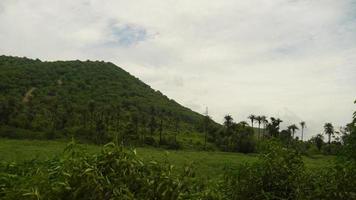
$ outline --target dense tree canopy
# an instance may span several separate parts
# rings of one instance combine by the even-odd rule
[[[0,56],[0,104],[1,124],[6,126],[47,133],[49,138],[53,137],[55,133],[72,134],[82,129],[89,133],[94,132],[104,135],[111,131],[130,130],[136,135],[143,124],[149,129],[151,133],[157,131],[158,121],[162,121],[163,130],[176,131],[176,125],[179,120],[179,128],[183,131],[190,132],[199,130],[199,126],[203,121],[203,116],[183,106],[147,85],[114,64],[100,61],[68,61],[46,62],[24,58]]]

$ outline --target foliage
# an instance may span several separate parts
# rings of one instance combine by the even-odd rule
[[[272,117],[270,118],[270,122],[271,123],[267,124],[267,129],[270,136],[271,137],[278,137],[279,135],[280,123],[284,122],[281,119]]]
[[[304,167],[303,161],[299,152],[284,147],[275,141],[265,141],[259,151],[263,152],[256,161],[249,155],[215,152],[192,152],[172,151],[165,156],[156,149],[138,149],[141,155],[146,154],[143,160],[133,151],[111,144],[105,145],[101,151],[96,150],[94,154],[82,150],[82,145],[70,144],[64,154],[49,160],[33,160],[17,163],[0,163],[0,199],[62,199],[184,199],[336,199],[353,199],[356,193],[355,188],[356,169],[355,162],[341,160],[332,165],[320,162],[315,163],[315,167]],[[216,173],[218,164],[228,167],[223,178]],[[194,161],[183,165],[182,158]],[[227,159],[231,159],[232,165],[226,165]],[[172,167],[172,161],[180,167]],[[307,159],[306,166],[312,159]],[[240,163],[245,159],[246,164]],[[159,183],[164,185],[159,187]],[[163,194],[164,190],[169,190]],[[247,161],[246,156],[250,157]]]
[[[122,148],[113,144],[107,144],[99,154],[89,155],[82,151],[74,143],[70,143],[62,156],[48,161],[40,162],[35,160],[21,164],[2,164],[0,168],[0,180],[2,180],[0,186],[0,198],[3,199],[198,199],[210,194],[203,183],[199,182],[194,179],[195,174],[189,166],[185,167],[182,173],[177,174],[173,172],[173,166],[168,163],[158,163],[153,161],[147,162],[142,161],[136,156],[135,151],[127,151]]]
[[[227,191],[229,199],[295,199],[301,184],[302,172],[304,170],[304,166],[300,156],[296,152],[281,147],[273,143],[269,143],[265,149],[269,152],[262,155],[259,161],[253,164],[245,165],[241,166],[237,171],[228,173],[225,177],[228,190]]]
[[[331,136],[334,135],[334,128],[332,124],[333,123],[325,123],[324,128],[324,132],[327,136],[328,134],[328,144],[332,143],[331,142]]]
[[[204,151],[203,143],[200,150],[184,148],[179,150],[167,150],[160,148],[155,148],[150,146],[140,147],[136,147],[137,153],[138,156],[147,161],[154,160],[161,162],[165,162],[167,160],[176,166],[176,169],[180,169],[187,163],[193,162],[197,176],[215,178],[222,174],[225,166],[228,166],[235,169],[235,167],[243,163],[252,163],[256,161],[259,155],[255,154],[246,154],[231,152],[212,151]],[[28,140],[20,140],[0,139],[0,160],[10,162],[22,162],[25,160],[29,160],[34,159],[42,161],[61,154],[67,143],[63,141]],[[318,169],[333,165],[334,156],[322,155],[311,155],[313,156],[303,157],[303,161],[308,169]],[[101,151],[101,146],[83,143],[79,145],[89,153],[97,153]]]
[[[353,114],[353,118],[352,122],[347,125],[346,130],[342,138],[344,144],[342,148],[341,155],[344,158],[348,160],[352,160],[356,162],[356,110]],[[356,104],[356,99],[354,103]]]
[[[225,175],[224,183],[221,187],[225,195],[224,199],[298,199],[302,200],[307,199],[356,199],[356,162],[337,162],[333,167],[326,167],[316,170],[307,170],[304,166],[300,154],[296,151],[282,147],[280,144],[273,142],[268,142],[265,147],[265,153],[261,155],[260,160],[255,163],[242,165],[236,170],[229,170]]]
[[[331,199],[329,200],[337,199],[341,199],[345,200],[350,199],[356,199],[356,162],[338,162],[332,167],[325,167],[318,170],[312,170],[304,172],[304,178],[302,186],[299,192],[299,199],[307,199],[311,200],[318,199]]]
[[[295,131],[300,129],[294,124],[293,124],[287,127],[289,131],[290,130],[292,133],[292,137],[294,140]]]
[[[180,105],[173,100],[166,97],[160,92],[153,89],[114,64],[100,61],[67,61],[45,62],[24,58],[0,56],[0,126],[4,125],[29,131],[45,133],[42,139],[66,136],[77,136],[75,131],[80,129],[92,134],[83,138],[102,144],[107,142],[117,134],[126,135],[121,139],[130,139],[132,135],[143,134],[143,129],[149,129],[151,134],[155,134],[157,129],[157,120],[162,121],[163,126],[160,128],[164,131],[177,130],[173,122],[179,121],[179,130],[192,132],[198,130],[198,126],[203,120],[203,116],[191,110]],[[2,135],[12,138],[17,136]]]
[[[255,152],[255,141],[253,137],[254,136],[254,132],[253,128],[249,127],[246,122],[235,123],[230,115],[226,115],[224,119],[225,119],[224,123],[224,127],[217,131],[213,136],[214,137],[212,141],[214,141],[217,146],[221,149],[225,151],[232,151],[246,153],[250,153]]]
[[[320,134],[317,135],[313,137],[309,140],[312,144],[316,145],[316,146],[319,151],[321,151],[321,149],[324,143],[323,140],[324,139],[322,135]]]

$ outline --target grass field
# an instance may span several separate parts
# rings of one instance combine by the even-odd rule
[[[223,170],[225,166],[233,167],[239,164],[249,162],[257,161],[258,155],[254,154],[247,154],[223,152],[216,151],[212,152],[178,150],[180,151],[169,150],[169,151],[162,149],[148,147],[140,148],[136,148],[137,154],[145,160],[155,160],[161,162],[168,160],[171,163],[176,166],[177,170],[182,169],[185,164],[191,164],[196,170],[198,176],[205,177],[214,177],[223,173]],[[15,162],[20,162],[25,160],[36,159],[36,158],[42,160],[54,157],[62,152],[67,145],[67,141],[49,141],[27,140],[12,140],[0,138],[0,161]],[[334,157],[318,155],[316,156],[303,158],[307,167],[312,168],[324,167],[331,164]],[[94,145],[81,144],[82,147],[93,153],[100,151],[101,147]]]

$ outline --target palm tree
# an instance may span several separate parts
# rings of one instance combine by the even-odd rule
[[[280,123],[284,122],[280,119],[278,118],[277,117],[276,121],[278,129],[279,129],[280,125]]]
[[[288,127],[288,128],[291,132],[292,130],[292,137],[294,140],[295,131],[300,129],[294,124],[293,124],[289,126]]]
[[[262,117],[261,115],[263,127],[263,135],[265,135],[266,127],[268,123],[267,117],[263,115]]]
[[[261,116],[257,116],[255,119],[258,123],[258,138],[260,138],[260,126],[262,121],[262,117]]]
[[[324,132],[327,136],[328,134],[328,143],[330,146],[331,140],[331,136],[334,135],[334,128],[332,124],[333,123],[326,123],[324,126]]]
[[[270,136],[272,137],[272,136],[276,137],[280,134],[279,131],[280,127],[280,123],[283,122],[282,120],[278,118],[270,117],[270,124],[268,124],[268,128]]]
[[[224,118],[225,122],[224,120],[224,125],[228,128],[230,128],[231,127],[233,123],[233,119],[231,115],[226,115]]]
[[[232,119],[231,115],[227,115],[223,118],[225,119],[224,124],[226,128],[225,131],[225,136],[230,137],[232,134],[233,124],[234,126],[233,117]]]
[[[301,139],[303,142],[304,128],[306,128],[306,124],[305,121],[301,121],[303,122],[300,122],[301,130],[302,130]]]
[[[251,127],[253,128],[254,121],[256,118],[256,116],[252,114],[247,118],[251,120]]]

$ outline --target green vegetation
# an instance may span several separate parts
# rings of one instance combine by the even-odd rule
[[[300,155],[297,151],[280,146],[279,143],[269,142],[266,147],[260,158],[257,162],[244,165],[240,165],[239,169],[234,169],[225,174],[224,186],[227,199],[318,199],[356,199],[356,164],[355,160],[347,162],[342,161],[336,162],[334,166],[327,166],[317,169],[307,169]]]
[[[57,158],[42,162],[36,161],[27,162],[19,165],[13,164],[8,165],[4,164],[0,166],[1,174],[0,197],[3,199],[188,199],[192,199],[197,196],[206,196],[201,191],[204,187],[204,185],[194,180],[194,173],[187,168],[182,173],[178,174],[172,172],[173,166],[167,163],[144,162],[136,156],[135,152],[127,151],[119,146],[115,146],[113,143],[105,145],[101,152],[94,155],[88,155],[72,142],[66,148],[64,154]]]
[[[241,164],[254,162],[258,159],[258,154],[247,154],[223,152],[216,151],[212,152],[188,150],[167,150],[149,147],[139,147],[135,148],[138,156],[147,161],[154,160],[161,162],[168,161],[179,168],[189,164],[193,166],[197,174],[202,177],[211,177],[213,178],[223,174],[226,167],[233,168]],[[65,148],[68,142],[64,141],[50,141],[28,140],[18,140],[0,139],[0,160],[8,162],[21,162],[34,159],[42,161],[52,158],[61,154]],[[315,155],[311,157],[304,157],[303,160],[308,168],[323,168],[332,165],[334,158],[333,156]],[[102,147],[96,145],[78,144],[83,149],[85,149],[89,153],[98,153]]]
[[[101,150],[95,149],[93,153],[88,153],[79,145],[70,142],[63,153],[52,159],[42,161],[37,159],[18,163],[4,162],[0,163],[0,198],[5,199],[150,199],[354,199],[356,195],[356,160],[351,159],[345,160],[335,160],[334,164],[316,168],[306,168],[300,154],[295,150],[284,148],[277,142],[269,141],[264,146],[263,153],[252,161],[227,166],[223,175],[217,175],[210,179],[207,175],[209,171],[203,171],[199,174],[195,170],[202,166],[186,165],[180,165],[176,171],[170,160],[161,160],[157,162],[149,158],[143,159],[139,156],[140,152],[126,150],[121,146],[117,146],[113,143],[105,145]],[[179,155],[169,154],[171,159],[175,159]],[[200,157],[207,152],[199,152]],[[52,146],[58,148],[58,142]],[[142,149],[147,154],[152,152]],[[211,161],[217,156],[210,156]],[[349,153],[345,153],[346,158]]]
[[[85,61],[71,61],[45,62],[24,58],[0,56],[0,109],[2,129],[0,133],[3,137],[16,138],[26,138],[49,139],[71,136],[99,143],[105,143],[117,136],[129,143],[133,140],[144,139],[146,135],[151,135],[159,131],[163,134],[169,133],[173,135],[186,132],[192,132],[201,130],[203,116],[188,109],[169,99],[161,93],[152,89],[147,85],[120,68],[111,63]]]
[[[319,134],[307,141],[303,141],[303,132],[307,127],[304,121],[289,125],[287,129],[281,130],[282,119],[253,114],[248,117],[252,125],[244,121],[237,122],[229,115],[225,116],[223,125],[216,124],[209,116],[203,116],[179,105],[111,63],[85,61],[45,62],[23,58],[0,56],[0,151],[0,199],[211,199],[356,199],[356,111],[353,117],[353,121],[337,131],[331,123],[324,123],[324,135],[328,137],[325,143],[323,135]],[[301,129],[301,139],[294,134]]]
[[[22,162],[28,160],[37,159],[42,161],[53,158],[58,155],[62,153],[69,141],[56,141],[34,140],[22,140],[4,139],[0,139],[0,160],[8,162]],[[101,147],[94,145],[80,144],[81,147],[91,153],[99,152]]]

